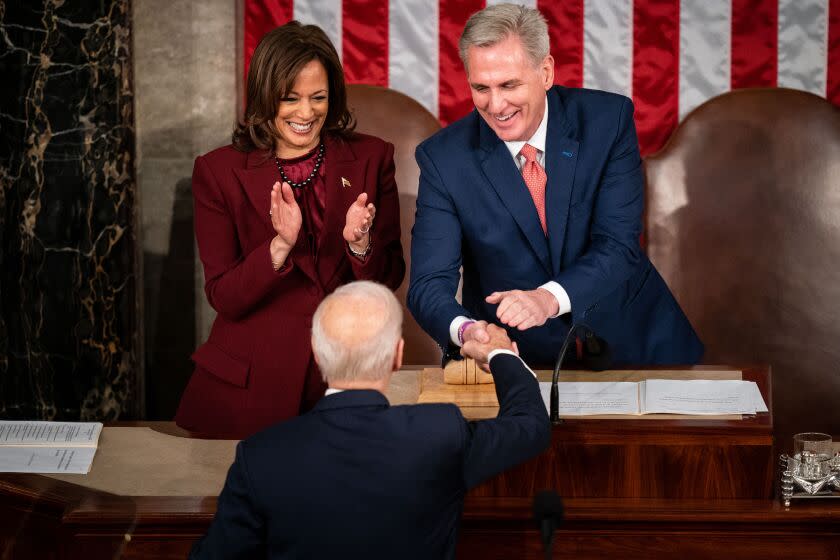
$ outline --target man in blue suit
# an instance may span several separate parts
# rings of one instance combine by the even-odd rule
[[[427,139],[415,151],[421,172],[413,237],[408,306],[419,323],[448,353],[468,340],[486,340],[486,325],[497,321],[506,326],[527,363],[551,364],[572,324],[584,323],[609,343],[615,364],[692,364],[701,360],[703,347],[672,294],[639,246],[643,205],[643,176],[630,99],[602,91],[553,87],[554,70],[545,18],[536,10],[510,4],[489,6],[468,19],[459,44],[476,110]],[[463,265],[463,305],[454,299]]]
[[[489,325],[486,343],[470,342],[461,351],[488,364],[494,377],[500,408],[497,419],[467,422],[453,404],[390,406],[384,394],[393,372],[400,369],[403,351],[401,306],[388,288],[371,282],[355,282],[341,287],[322,301],[313,318],[313,354],[330,389],[309,413],[274,426],[240,442],[219,501],[216,516],[206,536],[195,545],[190,558],[203,559],[263,558],[422,559],[453,558],[458,525],[465,492],[482,481],[543,451],[550,442],[550,425],[535,376],[515,353],[515,348],[503,329]]]

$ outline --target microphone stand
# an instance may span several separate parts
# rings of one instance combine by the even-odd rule
[[[559,387],[558,389],[559,374],[564,360],[569,348],[570,343],[576,335],[577,331],[581,328],[589,328],[581,324],[572,324],[565,338],[557,359],[553,373],[550,394],[550,405],[549,410],[550,422],[554,425],[563,424],[559,416]]]

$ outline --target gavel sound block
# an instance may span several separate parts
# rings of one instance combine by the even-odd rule
[[[493,383],[493,377],[479,368],[474,359],[468,358],[460,360],[452,360],[448,362],[444,368],[444,383],[452,385],[465,385],[488,384]]]

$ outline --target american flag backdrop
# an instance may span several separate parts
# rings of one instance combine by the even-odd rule
[[[557,84],[600,89],[627,94],[635,103],[637,128],[643,156],[662,147],[681,118],[705,100],[735,88],[756,87],[786,87],[810,91],[840,105],[840,0],[532,0],[520,3],[539,8],[548,20]],[[473,107],[456,44],[466,19],[492,0],[244,0],[244,41],[245,69],[260,38],[269,30],[293,18],[323,27],[341,55],[348,83],[364,83],[390,87],[416,99],[438,117],[443,125],[462,117]]]

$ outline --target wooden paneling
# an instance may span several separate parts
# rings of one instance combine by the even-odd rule
[[[792,554],[800,558],[837,560],[840,556],[840,504],[828,501],[805,503],[786,509],[776,500],[677,500],[635,499],[567,499],[565,521],[556,533],[553,551],[553,558],[597,559],[606,558],[637,559],[702,559],[722,557],[740,559],[790,558]],[[467,498],[458,544],[458,558],[502,559],[507,558],[543,558],[540,536],[532,517],[530,500],[518,498]]]
[[[482,497],[503,497],[532,496],[536,490],[551,488],[564,497],[689,498],[768,498],[772,497],[774,469],[771,414],[761,414],[753,417],[735,420],[707,419],[623,419],[619,420],[578,418],[568,419],[553,429],[551,448],[539,456],[488,481],[472,491],[470,495]],[[766,401],[770,402],[771,386],[767,367],[744,368],[744,379],[757,382]]]

